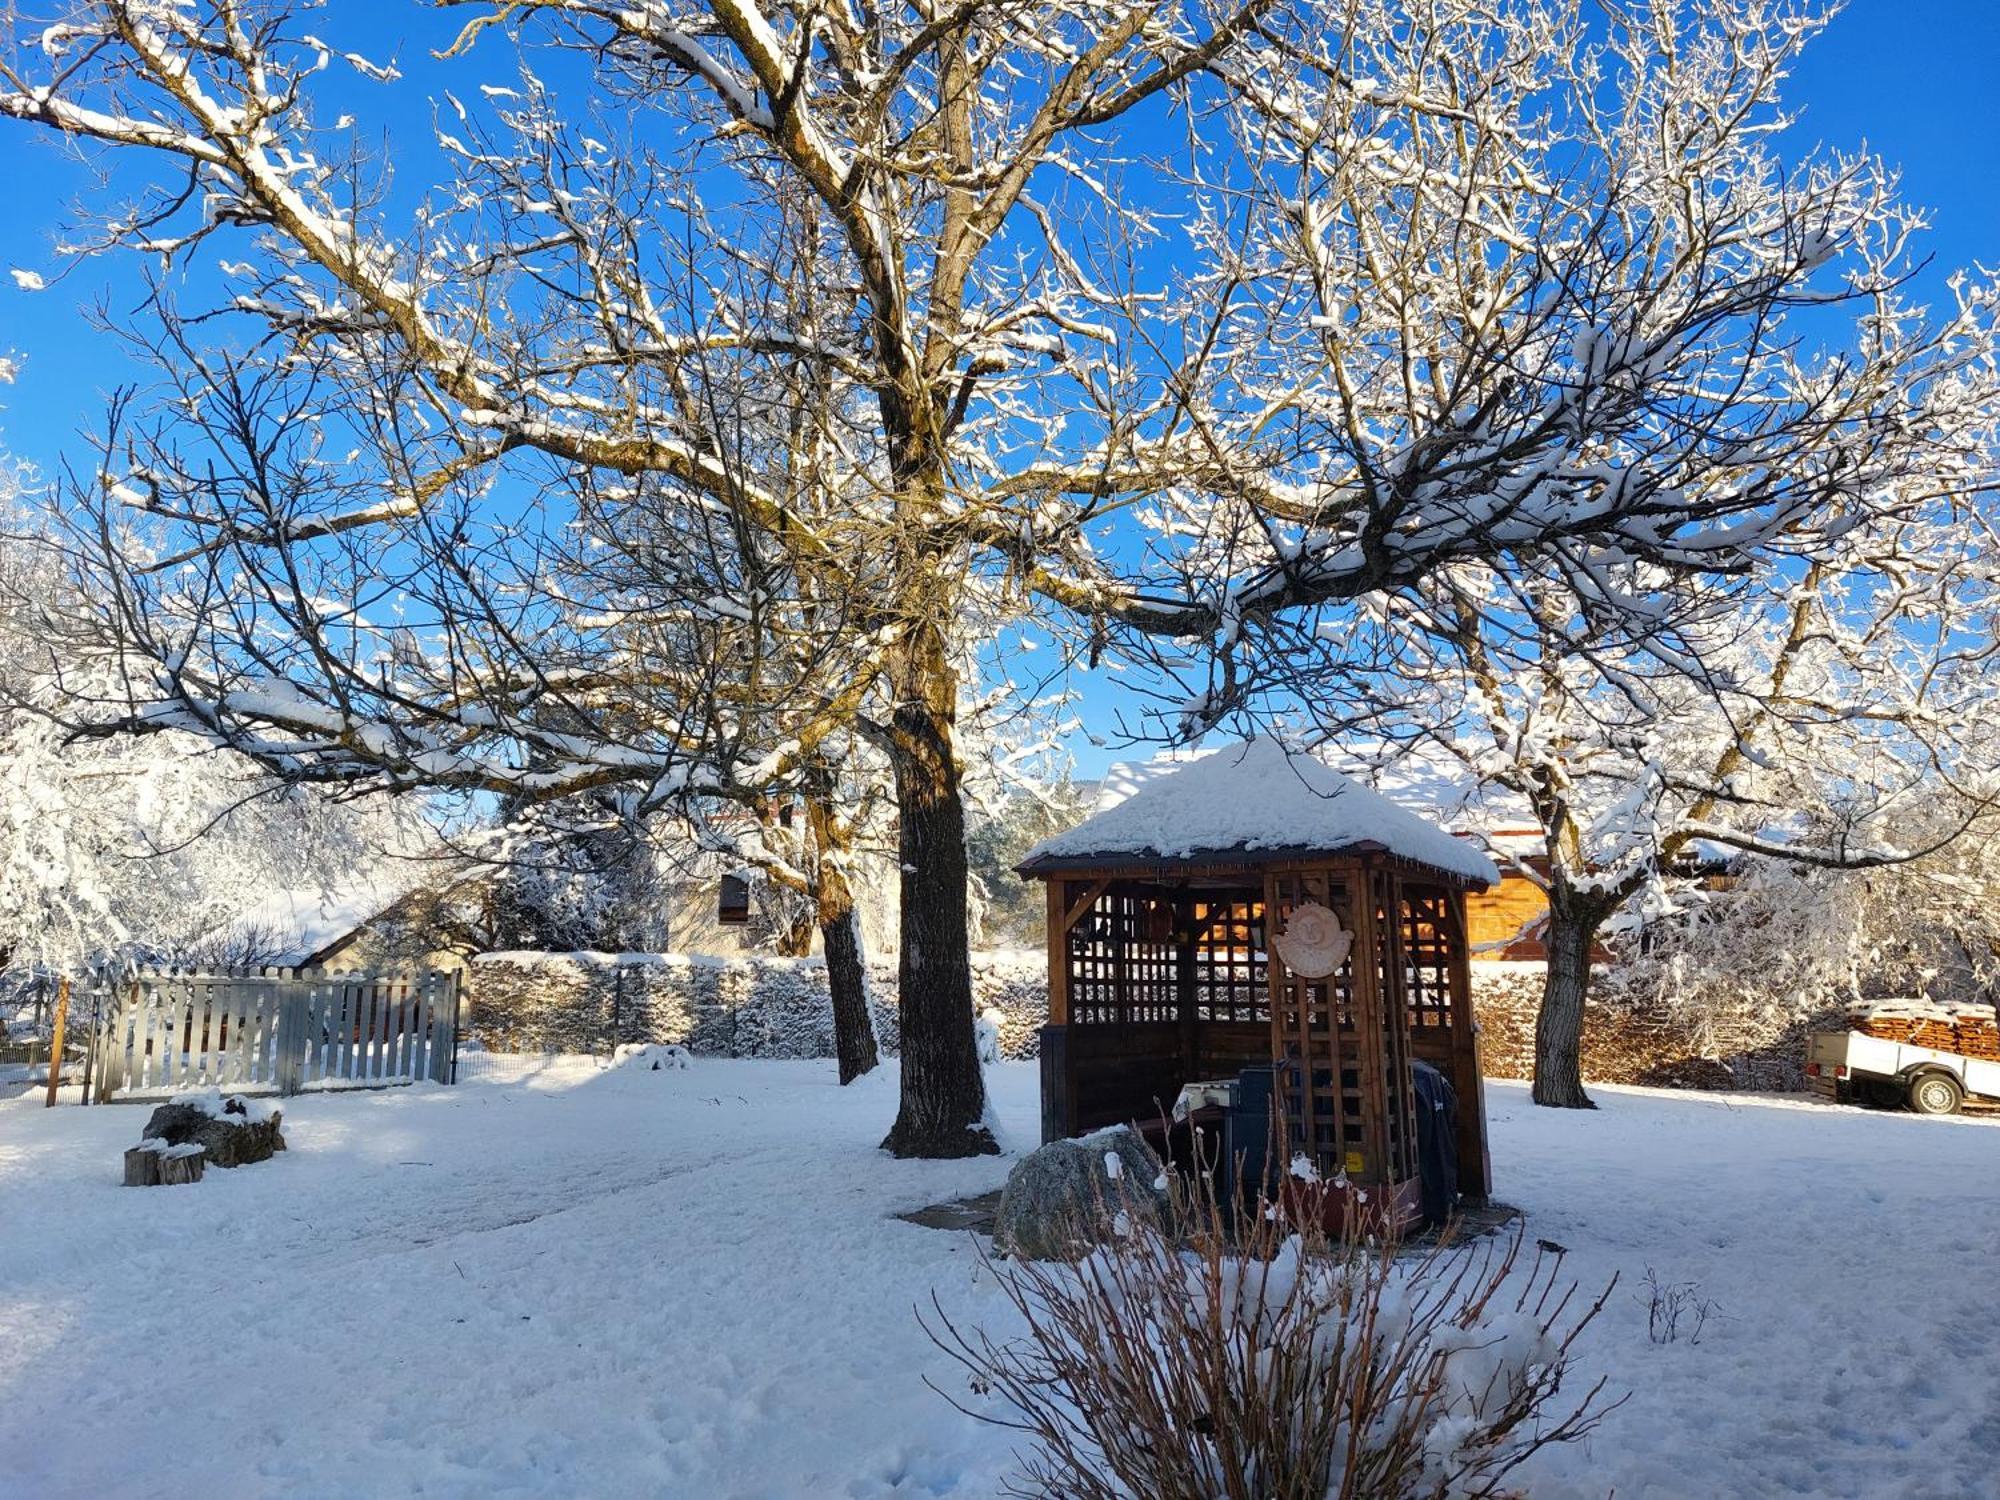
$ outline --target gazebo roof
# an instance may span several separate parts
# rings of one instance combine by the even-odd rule
[[[1432,868],[1473,885],[1493,885],[1499,878],[1494,865],[1473,847],[1311,756],[1290,751],[1273,739],[1255,739],[1224,747],[1145,781],[1122,801],[1033,846],[1017,870],[1025,877],[1142,864],[1260,863],[1326,855],[1381,852]]]

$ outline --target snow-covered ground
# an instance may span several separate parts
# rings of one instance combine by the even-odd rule
[[[184,1188],[122,1189],[118,1158],[144,1118],[136,1108],[42,1110],[37,1096],[0,1101],[0,1494],[30,1496],[991,1496],[1009,1469],[1009,1436],[955,1413],[923,1380],[963,1387],[912,1315],[934,1290],[956,1317],[1000,1316],[964,1238],[895,1221],[891,1213],[999,1183],[1006,1162],[896,1163],[873,1149],[893,1110],[892,1075],[837,1089],[829,1064],[697,1060],[688,1071],[600,1070],[585,1060],[504,1062],[509,1080],[291,1101],[286,1155]],[[1797,1101],[1600,1089],[1594,1115],[1533,1110],[1518,1085],[1490,1089],[1496,1183],[1587,1284],[1621,1272],[1625,1283],[1581,1349],[1581,1365],[1633,1394],[1586,1447],[1549,1453],[1530,1474],[1534,1496],[1988,1496],[2000,1494],[2000,1345],[1992,1321],[1993,1247],[2000,1242],[2000,1131],[1985,1123],[1867,1114]],[[1653,1346],[1635,1289],[1649,1267],[1721,1304],[1700,1345]],[[1010,1145],[1032,1144],[1035,1069],[1005,1064],[993,1072],[997,1116]]]

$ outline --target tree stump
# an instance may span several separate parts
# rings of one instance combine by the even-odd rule
[[[197,1182],[202,1178],[205,1166],[205,1152],[199,1147],[171,1146],[157,1138],[150,1138],[124,1153],[124,1186],[174,1185]]]
[[[207,1162],[222,1169],[266,1160],[285,1147],[281,1131],[282,1113],[260,1101],[247,1101],[239,1096],[184,1095],[155,1109],[145,1128],[145,1138],[161,1138],[170,1144],[197,1143],[205,1148]]]

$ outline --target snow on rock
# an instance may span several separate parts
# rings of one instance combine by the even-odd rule
[[[268,1101],[211,1090],[179,1094],[154,1109],[142,1133],[145,1139],[159,1138],[171,1144],[196,1143],[204,1149],[209,1164],[225,1169],[265,1161],[287,1146],[281,1129],[283,1114]]]
[[[225,1095],[218,1089],[178,1093],[169,1097],[168,1104],[194,1109],[209,1119],[230,1125],[262,1124],[278,1116],[279,1110],[268,1099],[238,1094]]]
[[[1136,1129],[1117,1125],[1076,1138],[1052,1141],[1023,1157],[1008,1174],[996,1217],[995,1246],[1003,1255],[1030,1260],[1075,1260],[1099,1243],[1105,1230],[1122,1237],[1130,1234],[1134,1212],[1161,1223],[1171,1211],[1167,1192],[1138,1185],[1126,1176],[1127,1163],[1133,1164],[1139,1184],[1162,1176],[1162,1164]]]
[[[1144,781],[1123,798],[1075,827],[1034,845],[1021,868],[1096,857],[1128,856],[1137,859],[1177,859],[1234,852],[1287,849],[1333,852],[1367,844],[1380,845],[1396,855],[1491,886],[1499,877],[1491,861],[1462,841],[1310,755],[1290,753],[1278,740],[1260,738],[1225,747]]]

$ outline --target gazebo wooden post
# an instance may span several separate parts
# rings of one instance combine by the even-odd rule
[[[1069,975],[1066,906],[1068,882],[1060,878],[1046,880],[1047,912],[1047,948],[1049,983],[1048,1017],[1050,1025],[1065,1026],[1069,1022],[1068,983]]]
[[[1459,1190],[1466,1198],[1490,1199],[1492,1178],[1477,1024],[1471,995],[1469,924],[1464,891],[1453,889],[1446,892],[1446,903],[1455,938],[1450,966],[1452,1032],[1451,1042],[1452,1082],[1458,1105]]]
[[[1388,986],[1394,982],[1389,939],[1378,919],[1377,872],[1364,860],[1346,878],[1353,900],[1354,959],[1352,964],[1353,986],[1355,1065],[1362,1094],[1362,1129],[1366,1181],[1392,1182],[1389,1170],[1387,1081],[1384,1070],[1388,1020],[1385,1008]]]
[[[1070,1135],[1074,1112],[1074,1093],[1068,1038],[1069,1012],[1070,945],[1068,937],[1068,882],[1058,877],[1047,880],[1048,1021],[1038,1033],[1042,1108],[1042,1137],[1044,1144]]]
[[[1175,987],[1176,1007],[1181,1029],[1184,1071],[1189,1079],[1200,1078],[1196,952],[1198,940],[1195,928],[1195,904],[1191,893],[1183,891],[1175,894],[1172,901],[1175,949]]]

